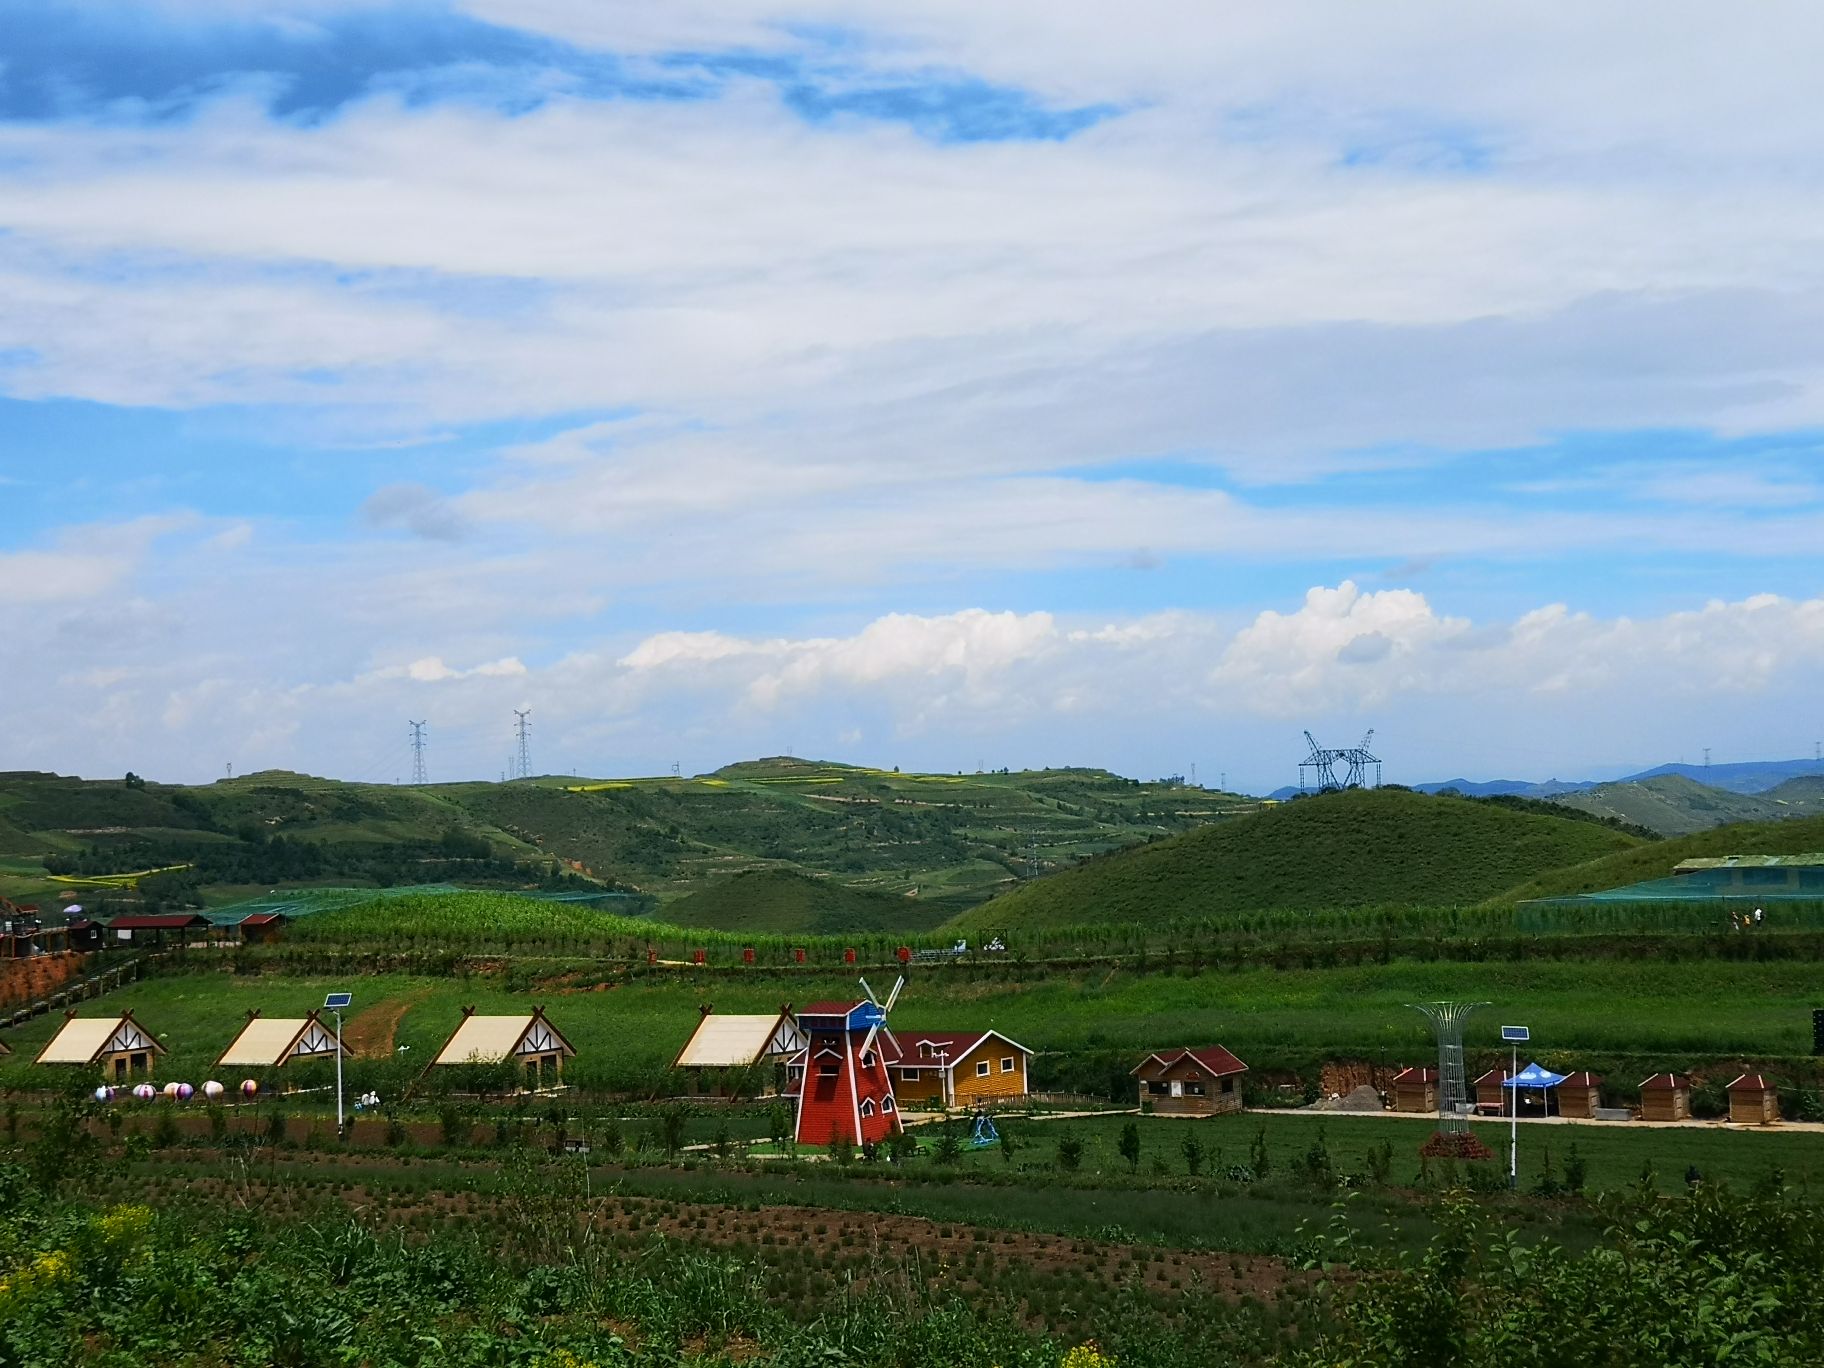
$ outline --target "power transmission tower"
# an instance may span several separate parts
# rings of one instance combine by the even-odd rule
[[[425,744],[424,733],[425,721],[407,721],[412,731],[411,743],[414,757],[412,784],[419,786],[425,785],[427,781],[424,757],[424,748]]]
[[[1710,766],[1710,757],[1711,751],[1708,746],[1703,749],[1703,767],[1707,775]]]
[[[529,741],[529,722],[530,710],[515,710],[518,747],[517,756],[518,778],[530,778]]]

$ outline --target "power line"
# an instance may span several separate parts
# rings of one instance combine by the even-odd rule
[[[413,754],[413,776],[412,783],[418,787],[428,784],[424,759],[424,748],[425,744],[424,733],[425,721],[407,721],[412,730],[411,743]]]
[[[515,710],[518,745],[517,756],[518,778],[530,778],[529,741],[529,724],[530,710]]]

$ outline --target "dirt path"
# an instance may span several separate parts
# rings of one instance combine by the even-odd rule
[[[368,1058],[388,1057],[394,1052],[397,1028],[407,1011],[429,994],[422,992],[381,1002],[358,1012],[348,1021],[344,1035],[344,1043],[357,1057]]]

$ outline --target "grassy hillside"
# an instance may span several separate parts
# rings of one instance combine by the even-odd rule
[[[718,887],[745,871],[776,870],[836,883],[859,895],[842,910],[826,897],[793,902],[775,887],[758,916],[784,932],[831,917],[846,929],[870,923],[892,906],[907,930],[929,925],[1019,881],[1109,850],[1258,808],[1256,803],[1171,782],[1139,783],[1101,771],[1076,769],[961,775],[911,774],[782,758],[737,764],[703,776],[597,780],[558,779],[407,787],[350,783],[269,771],[197,787],[24,773],[0,774],[0,895],[42,903],[77,888],[89,904],[102,897],[174,905],[230,902],[255,892],[325,883],[359,886],[447,883],[515,888],[563,880],[641,890],[667,900]],[[78,881],[183,867],[103,894]],[[704,919],[725,910],[744,926],[753,919],[738,903],[709,900],[690,915]]]
[[[1642,780],[1611,783],[1557,797],[1553,801],[1565,807],[1646,827],[1664,836],[1676,836],[1732,823],[1774,820],[1824,812],[1824,783],[1814,778],[1793,780],[1765,794],[1740,794],[1702,784],[1683,775],[1669,774]]]
[[[700,927],[735,933],[837,935],[856,932],[913,931],[936,927],[950,912],[943,906],[933,907],[911,898],[851,888],[829,879],[818,879],[784,868],[751,871],[723,878],[666,905],[660,915],[665,922],[682,927]]]
[[[1749,854],[1798,854],[1824,850],[1824,815],[1721,827],[1619,851],[1579,864],[1541,872],[1508,889],[1490,901],[1500,903],[1587,893],[1670,876],[1679,862],[1691,858]]]
[[[1118,922],[1154,922],[1278,908],[1323,908],[1405,903],[1439,906],[1475,903],[1521,878],[1637,846],[1639,839],[1589,820],[1522,809],[1503,800],[1477,800],[1383,790],[1325,794],[1112,855],[1005,894],[956,920],[959,928],[983,931]]]

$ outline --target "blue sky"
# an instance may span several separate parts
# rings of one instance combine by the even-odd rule
[[[0,625],[38,665],[4,684],[0,766],[204,778],[230,764],[392,779],[410,717],[427,717],[440,778],[496,775],[515,707],[533,707],[540,769],[643,773],[781,751],[923,768],[1095,763],[1142,776],[1189,769],[1264,791],[1295,775],[1300,730],[1379,733],[1393,779],[1611,774],[1709,747],[1721,759],[1806,754],[1824,633],[1824,279],[1815,248],[1822,122],[1803,60],[1820,22],[1807,6],[1772,5],[1752,33],[1695,4],[1673,22],[1422,4],[1374,17],[1337,2],[1246,15],[1177,7],[751,0],[714,4],[166,0],[143,4],[13,5],[0,23]]]

